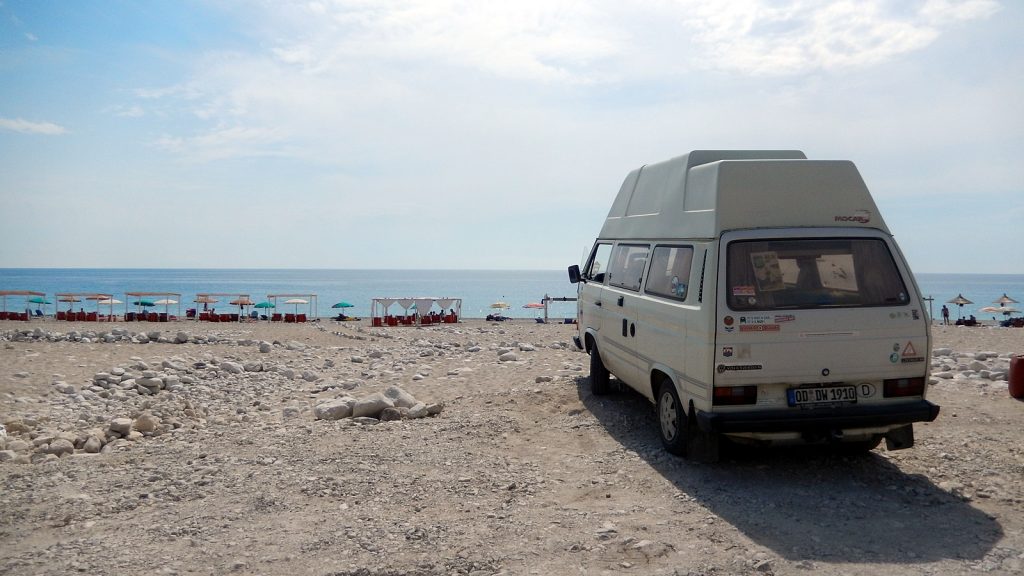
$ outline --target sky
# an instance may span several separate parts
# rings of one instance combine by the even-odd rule
[[[0,0],[0,267],[213,268],[563,269],[584,257],[628,171],[698,149],[799,149],[813,159],[843,159],[855,162],[914,272],[1024,274],[1024,2],[988,0],[744,0],[534,1],[382,0],[256,1]]]

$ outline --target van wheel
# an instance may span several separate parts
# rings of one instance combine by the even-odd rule
[[[596,345],[593,345],[590,355],[590,369],[591,391],[593,395],[607,395],[610,391],[610,375],[606,367],[604,366]]]
[[[697,424],[695,417],[690,417],[688,421],[687,439],[688,443],[687,450],[688,457],[692,460],[704,463],[715,463],[719,461],[721,452],[721,443],[724,441],[719,433],[702,431]],[[695,410],[691,402],[690,409],[691,416],[695,414]]]
[[[687,452],[687,419],[685,410],[680,401],[674,386],[670,380],[664,379],[658,389],[656,407],[658,418],[660,435],[664,448],[671,454],[685,456]]]
[[[846,456],[856,456],[869,453],[874,449],[879,446],[883,438],[882,435],[868,440],[848,442],[842,442],[836,446],[838,453]]]

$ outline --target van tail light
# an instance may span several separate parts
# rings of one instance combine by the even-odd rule
[[[746,386],[731,386],[715,387],[713,393],[713,405],[741,405],[756,404],[757,400],[757,386],[752,385]]]
[[[925,386],[925,379],[922,377],[912,378],[889,379],[883,380],[883,397],[898,397],[919,396],[923,395]]]

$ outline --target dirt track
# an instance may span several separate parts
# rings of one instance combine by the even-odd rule
[[[1009,399],[1005,383],[966,378],[937,381],[928,394],[943,409],[936,423],[916,426],[917,445],[909,450],[848,457],[811,449],[731,450],[719,465],[701,465],[669,456],[660,447],[650,405],[632,393],[597,398],[588,393],[587,357],[571,347],[572,326],[472,322],[456,327],[383,331],[330,323],[325,328],[245,325],[216,344],[9,342],[0,351],[0,421],[26,421],[30,430],[6,441],[105,425],[112,418],[156,411],[181,425],[168,433],[118,443],[106,453],[0,463],[0,572],[11,574],[123,573],[193,574],[769,574],[1019,574],[1024,567],[1024,403]],[[154,364],[171,357],[186,361],[198,381],[184,390],[121,400],[76,398],[53,390],[52,375],[81,388],[97,373],[134,362],[132,356]],[[417,397],[446,403],[440,416],[371,425],[313,419],[311,406],[342,393],[363,394],[397,383]],[[1018,333],[969,334],[939,329],[935,344],[964,352],[1010,352],[1021,345]],[[271,363],[317,372],[318,380],[287,379],[273,373],[210,376],[192,365],[229,360]],[[304,351],[277,346],[267,355],[238,340],[302,341]],[[499,362],[498,349],[515,349],[518,361]],[[373,351],[380,355],[375,364],[362,359]],[[20,328],[15,323],[0,323],[0,331]]]

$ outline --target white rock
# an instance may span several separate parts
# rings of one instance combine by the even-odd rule
[[[302,379],[308,382],[313,382],[319,380],[319,375],[309,370],[304,370],[302,373]]]
[[[499,362],[514,362],[518,360],[517,355],[513,352],[509,351],[504,353],[499,356]]]
[[[435,403],[427,405],[427,411],[429,415],[435,415],[439,414],[443,411],[444,407],[444,403]]]
[[[62,456],[74,453],[74,446],[72,442],[65,438],[58,438],[51,443],[43,451],[49,454],[53,454],[57,456]]]
[[[407,414],[408,418],[416,419],[421,418],[428,416],[428,412],[427,407],[424,403],[418,402],[413,406],[409,408]]]
[[[397,386],[389,386],[383,393],[385,397],[391,400],[394,407],[403,408],[410,408],[416,405],[417,403],[416,399],[409,393],[403,389]]]
[[[222,370],[229,373],[234,374],[241,374],[244,370],[242,365],[238,363],[229,361],[223,361],[217,366]]]
[[[267,353],[271,352],[272,348],[272,343],[265,341],[261,341],[259,344],[259,351],[262,353]]]
[[[161,422],[160,418],[147,413],[142,413],[134,422],[134,429],[142,433],[152,433],[158,428]]]
[[[355,399],[346,397],[324,401],[318,404],[314,408],[314,415],[317,420],[336,420],[353,416],[353,410],[356,403]]]
[[[111,420],[108,426],[110,431],[121,435],[127,435],[131,430],[133,422],[130,418],[125,418],[115,418]]]
[[[102,440],[98,437],[93,435],[88,437],[83,445],[83,450],[87,453],[99,453],[102,448],[103,444]]]
[[[263,367],[262,363],[258,362],[246,362],[243,367],[246,372],[259,372],[263,371]]]
[[[353,407],[353,417],[375,417],[386,408],[390,407],[394,407],[394,402],[379,392],[358,400],[357,400]]]
[[[520,351],[528,352],[537,350],[536,349],[532,344],[526,343],[520,343],[518,347]]]
[[[287,341],[286,346],[287,350],[294,351],[301,351],[305,350],[306,346],[302,343],[297,341]]]
[[[66,382],[59,381],[54,383],[54,386],[57,391],[63,394],[73,394],[77,393],[76,388],[72,385]]]

